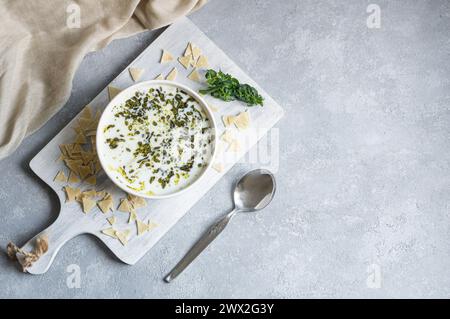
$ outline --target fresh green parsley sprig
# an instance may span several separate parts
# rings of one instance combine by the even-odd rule
[[[210,69],[206,72],[205,76],[208,87],[199,91],[202,94],[209,94],[214,97],[226,101],[239,100],[246,103],[249,106],[259,105],[263,106],[264,99],[255,88],[247,84],[242,84],[235,78],[228,74],[226,74],[221,71],[216,72],[215,70]]]

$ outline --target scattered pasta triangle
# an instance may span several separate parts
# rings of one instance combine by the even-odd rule
[[[61,182],[67,182],[67,178],[63,171],[59,171],[56,176],[55,175],[54,181]]]
[[[116,230],[115,230],[112,228],[108,228],[101,231],[104,234],[113,238],[117,238],[116,234]]]
[[[191,43],[192,56],[193,56],[194,61],[198,61],[196,60],[200,57],[201,53],[201,50],[196,46]]]
[[[74,143],[79,144],[86,144],[87,142],[86,137],[81,133],[79,133],[76,138],[74,142]]]
[[[189,56],[193,57],[192,56],[191,41],[190,43],[189,41],[187,45],[184,53],[183,56]]]
[[[224,115],[223,117],[222,115],[222,120],[224,124],[225,127],[227,127],[231,126],[234,122],[234,118],[235,118],[234,116],[230,116]]]
[[[175,66],[166,77],[166,80],[169,80],[174,81],[176,79],[178,71],[177,73],[177,70]]]
[[[225,166],[221,163],[215,163],[212,165],[213,169],[215,169],[218,173],[219,171],[219,173],[223,171],[224,167]]]
[[[108,213],[109,211],[113,209],[113,200],[110,196],[98,202],[97,204],[101,210],[104,214]]]
[[[113,86],[108,86],[109,99],[112,100],[115,96],[121,92],[121,89],[117,88]]]
[[[124,247],[128,242],[128,237],[130,233],[130,231],[129,230],[125,230],[123,231],[115,231],[115,234],[116,236],[122,244]]]
[[[130,67],[129,70],[130,75],[133,80],[134,81],[136,82],[140,80],[145,71],[145,69],[139,68],[134,68]]]
[[[149,229],[149,228],[148,224],[146,224],[141,221],[137,219],[136,222],[137,230],[137,234],[140,235],[148,231]]]
[[[189,75],[188,77],[189,79],[194,81],[199,82],[201,81],[200,76],[197,70],[195,68]]]
[[[94,175],[92,175],[88,177],[85,180],[85,182],[91,185],[96,185],[96,176]]]
[[[152,222],[149,220],[148,223],[148,230],[150,230],[158,226],[157,224]]]
[[[113,215],[112,217],[107,218],[107,221],[112,225],[114,225],[116,221],[116,219]]]
[[[70,183],[79,183],[80,181],[79,177],[72,171],[70,171],[68,181]]]
[[[214,112],[217,112],[219,110],[218,107],[215,106],[215,105],[208,103],[209,108]]]
[[[128,199],[124,198],[126,199],[122,199],[118,208],[119,211],[124,212],[128,212],[128,214],[131,210],[131,206],[128,200]]]
[[[66,202],[68,202],[75,201],[77,196],[79,195],[81,191],[80,190],[79,188],[73,188],[69,186],[65,186],[64,189],[66,193]]]
[[[128,199],[131,204],[133,207],[135,209],[147,206],[147,203],[145,199],[141,197],[136,196],[131,194],[128,194]]]
[[[81,117],[79,118],[83,118],[90,119],[92,118],[92,111],[90,106],[88,104],[81,112],[79,116]]]
[[[165,63],[173,60],[173,58],[172,54],[167,51],[168,50],[163,50],[160,61],[160,63]]]
[[[196,65],[197,68],[205,68],[209,66],[208,61],[206,57],[207,56],[201,55],[198,59]]]
[[[178,58],[179,63],[186,69],[188,69],[191,63],[191,57],[190,55],[188,56],[183,56]]]
[[[244,112],[242,112],[238,115],[234,117],[234,123],[237,128],[241,130],[247,129],[248,128],[250,124],[250,119],[248,110]]]
[[[130,213],[128,223],[132,223],[133,221],[137,220],[137,216],[135,211],[133,210],[131,210]]]
[[[90,212],[95,205],[96,205],[96,201],[91,199],[90,197],[86,196],[85,195],[82,199],[83,210],[85,214],[86,213]]]

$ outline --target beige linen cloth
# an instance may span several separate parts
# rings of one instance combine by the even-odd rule
[[[0,159],[10,155],[25,137],[38,129],[63,106],[70,96],[73,76],[83,57],[90,51],[102,48],[115,38],[128,36],[147,29],[153,29],[167,25],[179,17],[186,15],[202,6],[207,0],[40,0],[0,0]]]

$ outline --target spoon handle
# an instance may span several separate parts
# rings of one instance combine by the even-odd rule
[[[228,224],[236,212],[236,210],[234,210],[228,214],[213,225],[196,243],[171,271],[164,279],[168,283],[177,277],[210,243],[219,235]]]

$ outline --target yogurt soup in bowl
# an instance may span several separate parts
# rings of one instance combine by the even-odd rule
[[[100,162],[105,172],[114,183],[126,192],[137,196],[149,198],[166,198],[183,192],[201,179],[204,174],[210,167],[213,160],[217,141],[215,121],[207,104],[199,95],[186,86],[171,81],[155,80],[136,84],[124,90],[111,100],[101,116],[97,130],[97,150]]]

